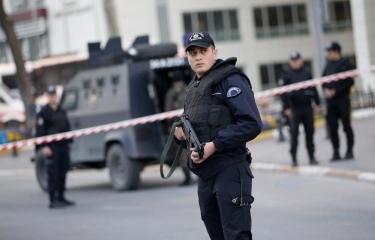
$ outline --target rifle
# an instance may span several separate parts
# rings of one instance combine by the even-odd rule
[[[180,119],[182,123],[183,130],[186,138],[188,150],[189,148],[189,151],[191,147],[194,147],[196,152],[198,152],[200,160],[204,155],[204,151],[205,143],[200,143],[200,142],[190,122],[188,115],[185,113],[183,113],[180,117]]]
[[[200,159],[204,157],[204,151],[205,143],[201,143],[198,138],[190,122],[188,115],[184,113],[173,123],[171,131],[166,144],[163,151],[160,161],[160,173],[162,178],[168,179],[173,173],[178,164],[181,154],[182,150],[185,146],[185,142],[189,151],[188,155],[190,168],[194,168],[196,164],[192,162],[190,158],[190,148],[195,148],[195,151],[197,151]],[[163,166],[165,159],[167,153],[170,147],[174,134],[176,127],[182,127],[186,138],[186,141],[181,142],[175,157],[170,171],[165,178],[163,171]]]

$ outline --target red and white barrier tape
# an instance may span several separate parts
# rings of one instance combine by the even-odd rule
[[[113,130],[154,122],[177,117],[181,115],[183,111],[183,109],[137,118],[93,127],[77,130],[35,138],[4,144],[0,144],[0,151],[6,150],[39,144],[53,142],[62,140],[72,138]],[[353,70],[320,78],[317,78],[299,83],[281,87],[279,87],[269,90],[259,92],[255,94],[255,99],[258,99],[262,97],[266,97],[278,95],[289,92],[307,88],[321,84],[344,79],[373,71],[375,71],[375,65],[365,69]]]
[[[357,69],[344,72],[314,79],[298,83],[272,89],[264,91],[259,92],[255,94],[255,98],[258,99],[262,97],[266,97],[278,95],[285,93],[299,90],[307,88],[321,84],[337,81],[351,77],[355,77],[355,76],[373,71],[375,71],[375,65],[364,69]]]
[[[182,109],[172,111],[133,119],[93,127],[77,130],[56,134],[24,140],[0,145],[0,151],[6,150],[39,144],[52,142],[89,135],[102,132],[106,132],[111,130],[115,130],[132,126],[140,125],[177,117],[181,115],[184,109]]]

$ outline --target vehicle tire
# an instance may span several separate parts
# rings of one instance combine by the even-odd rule
[[[35,158],[35,168],[37,181],[41,189],[46,192],[48,191],[48,178],[47,169],[45,163],[45,158],[43,154],[42,153],[41,149],[37,151]]]
[[[140,174],[142,167],[141,163],[130,159],[126,156],[124,150],[120,144],[113,144],[109,149],[106,156],[107,166],[109,169],[112,187],[117,191],[130,190],[136,189],[138,187],[139,183]]]

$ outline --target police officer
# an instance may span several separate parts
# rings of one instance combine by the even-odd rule
[[[230,58],[226,60],[217,59],[218,51],[215,47],[214,41],[207,32],[195,32],[187,39],[186,48],[187,58],[192,69],[196,74],[189,84],[185,100],[184,111],[189,117],[191,123],[200,141],[205,143],[203,158],[199,158],[199,154],[194,149],[190,149],[189,169],[199,177],[198,184],[198,193],[201,216],[211,239],[252,239],[250,207],[253,201],[252,192],[252,180],[253,176],[246,158],[247,154],[246,143],[256,137],[261,132],[262,124],[251,87],[250,81],[245,74],[235,67],[237,58]],[[184,141],[185,137],[181,128],[176,128],[175,137]]]
[[[336,161],[341,160],[339,152],[338,122],[338,119],[341,119],[347,140],[347,148],[345,156],[345,159],[353,159],[354,134],[351,126],[350,111],[351,113],[350,96],[350,89],[354,82],[353,78],[346,78],[346,79],[323,84],[323,88],[327,101],[327,114],[326,119],[327,119],[330,131],[330,137],[333,148],[333,156],[331,161]],[[326,48],[328,61],[326,66],[323,72],[323,76],[334,74],[350,70],[354,68],[347,58],[341,58],[341,47],[339,43],[335,42],[331,42]]]
[[[312,107],[312,99],[315,103],[315,111],[320,112],[320,99],[316,87],[310,87],[310,88],[299,90],[284,94],[280,97],[282,98],[284,114],[291,120],[291,147],[290,151],[292,158],[292,166],[296,166],[298,165],[296,156],[297,152],[299,129],[300,122],[303,124],[305,132],[306,143],[309,159],[309,163],[312,165],[317,165],[318,163],[315,158],[314,153],[314,144],[313,140],[314,130],[314,110]],[[279,85],[284,86],[312,79],[311,72],[304,68],[302,59],[300,53],[295,51],[290,54],[289,68],[282,74],[279,80]]]
[[[69,168],[70,160],[69,151],[70,153],[70,146],[72,143],[72,139],[63,140],[39,145],[36,147],[41,150],[46,159],[45,160],[48,177],[48,187],[50,204],[49,205],[50,208],[56,208],[74,205],[74,202],[67,200],[64,195],[65,189],[66,174]],[[37,116],[36,136],[38,137],[70,131],[70,127],[66,113],[57,102],[56,88],[52,85],[48,86],[46,91],[48,96],[49,103],[41,109]]]
[[[174,70],[171,74],[172,86],[168,90],[166,94],[165,103],[165,111],[171,111],[183,108],[184,103],[184,99],[187,89],[187,87],[184,80],[184,76],[182,70]],[[191,184],[191,178],[190,171],[187,166],[186,159],[186,150],[184,149],[180,157],[180,165],[182,169],[185,176],[184,181],[179,186],[186,186]],[[170,120],[174,121],[173,119]]]

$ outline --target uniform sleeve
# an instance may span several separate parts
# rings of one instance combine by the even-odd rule
[[[323,77],[327,75],[326,72],[327,65],[326,65],[322,73],[322,75]],[[322,86],[323,90],[327,88],[328,88],[328,83],[323,83]]]
[[[283,93],[285,94],[281,94],[280,98],[281,98],[283,106],[283,110],[287,109],[291,107],[289,103],[290,103],[290,95],[287,94],[289,93]],[[285,86],[290,84],[290,78],[289,78],[287,73],[285,71],[284,73],[280,75],[279,80],[279,85],[281,86]]]
[[[47,134],[47,129],[45,117],[45,111],[43,107],[39,112],[36,117],[36,132],[35,136],[38,137],[46,136]],[[45,146],[46,144],[43,143],[41,144],[36,145],[36,149],[40,148]]]
[[[320,99],[319,94],[315,85],[313,88],[312,86],[312,90],[315,92],[314,97],[315,104],[319,106],[320,104]],[[308,71],[309,73],[309,79],[313,79],[313,77],[310,71]]]
[[[339,82],[335,86],[336,97],[340,97],[347,94],[354,82],[353,78],[347,78],[345,79],[337,81]],[[346,60],[343,64],[343,67],[342,67],[340,72],[349,71],[349,70],[353,70],[354,68],[349,61],[350,60]]]
[[[66,131],[71,131],[71,128],[69,120],[67,116],[66,110],[65,112],[64,110],[65,119],[67,127],[68,130]],[[66,140],[70,143],[73,143],[74,139],[73,141],[73,138],[70,138]]]
[[[218,85],[216,90],[220,91],[221,100],[227,105],[235,119],[235,123],[228,126],[218,133],[218,137],[213,140],[213,142],[218,152],[223,152],[232,150],[255,138],[261,131],[262,127],[262,123],[258,109],[254,98],[254,94],[247,80],[239,75],[232,75]],[[239,94],[229,97],[227,95],[228,91],[233,88],[241,89]]]

